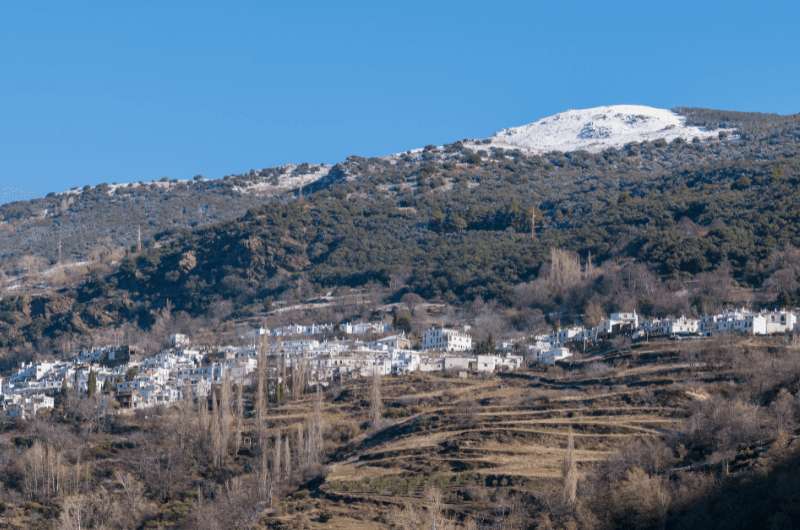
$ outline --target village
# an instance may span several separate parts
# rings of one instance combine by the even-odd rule
[[[109,346],[82,352],[69,361],[46,361],[23,363],[12,375],[0,379],[0,402],[6,415],[13,418],[33,418],[40,410],[53,409],[57,395],[72,392],[80,396],[113,395],[120,411],[143,409],[207,396],[213,387],[226,379],[233,384],[248,384],[257,368],[259,355],[264,353],[270,379],[276,382],[274,389],[327,387],[357,378],[380,376],[400,376],[414,372],[440,372],[463,378],[486,375],[538,365],[545,367],[569,361],[579,353],[584,353],[620,336],[635,341],[646,341],[651,338],[696,339],[720,334],[765,335],[787,334],[799,332],[797,312],[787,309],[757,312],[746,309],[736,309],[698,318],[678,317],[645,320],[635,312],[613,313],[595,327],[574,326],[554,329],[551,333],[511,338],[478,348],[467,325],[456,327],[434,326],[425,330],[417,344],[385,322],[291,324],[271,329],[260,327],[243,337],[248,346],[219,346],[195,345],[187,335],[173,334],[167,347],[155,355],[143,357],[126,346]]]

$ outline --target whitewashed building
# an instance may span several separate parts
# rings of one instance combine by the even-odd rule
[[[392,335],[378,339],[369,343],[368,346],[374,349],[386,349],[390,350],[401,349],[409,349],[411,346],[411,341],[406,337],[404,333],[399,333],[401,334]]]
[[[344,323],[339,326],[340,331],[347,335],[360,335],[381,334],[391,332],[391,325],[383,322],[363,322],[351,323],[347,323]]]
[[[776,334],[791,333],[796,329],[798,320],[796,315],[794,312],[786,310],[777,310],[766,313],[765,316],[766,320],[766,334]]]
[[[642,322],[641,328],[636,336],[642,337],[647,336],[668,336],[670,337],[695,335],[699,333],[701,325],[700,320],[682,316],[678,318],[667,318],[650,320]]]
[[[763,315],[744,310],[737,310],[715,315],[711,315],[703,318],[701,322],[701,329],[705,332],[711,334],[738,333],[749,335],[767,335],[767,318]]]
[[[538,362],[545,365],[553,365],[558,361],[564,360],[572,356],[572,354],[568,348],[564,347],[560,347],[556,346],[544,351],[538,352],[537,361]]]
[[[22,419],[26,419],[35,418],[37,413],[41,410],[54,409],[54,398],[43,394],[24,395],[16,394],[9,397],[5,404],[6,413],[11,417],[16,417]]]
[[[565,344],[572,341],[580,340],[583,336],[584,328],[579,326],[571,326],[571,327],[560,329],[556,332],[555,337],[555,344]]]
[[[475,356],[444,356],[444,371],[467,371],[472,370],[475,365],[477,360]]]
[[[519,355],[512,355],[508,354],[501,358],[500,364],[497,369],[503,370],[512,371],[520,369],[522,367],[524,360],[523,356]]]
[[[498,366],[502,364],[502,360],[499,356],[493,355],[478,355],[477,358],[476,371],[482,373],[491,373],[495,372]]]
[[[439,327],[430,328],[424,332],[422,342],[422,349],[430,351],[443,351],[447,352],[456,351],[468,351],[472,349],[472,337],[466,332],[455,329]]]
[[[440,356],[421,356],[420,358],[419,371],[424,372],[440,372],[444,370],[444,357]]]
[[[633,330],[639,329],[639,317],[635,310],[634,312],[622,312],[612,313],[605,322],[606,326],[605,333],[612,333],[617,329],[623,327],[627,327]]]
[[[418,353],[411,351],[394,351],[391,356],[392,368],[392,373],[398,375],[416,371],[419,370],[420,364],[420,356]]]

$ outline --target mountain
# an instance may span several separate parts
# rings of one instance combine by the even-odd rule
[[[0,300],[0,347],[49,347],[55,339],[84,337],[94,330],[131,323],[148,330],[165,308],[192,318],[239,318],[255,315],[276,302],[288,302],[336,289],[363,288],[378,290],[390,301],[412,292],[427,299],[461,304],[478,300],[491,301],[506,309],[507,324],[525,329],[544,313],[552,324],[573,320],[590,311],[635,307],[650,314],[693,312],[707,304],[728,301],[733,288],[757,290],[765,302],[800,300],[800,271],[793,248],[800,245],[800,204],[796,192],[800,179],[800,117],[676,108],[682,129],[701,136],[666,138],[636,144],[625,130],[607,137],[626,140],[621,147],[601,151],[531,152],[466,141],[384,157],[351,157],[330,168],[305,168],[303,194],[283,192],[253,199],[260,202],[238,217],[173,232],[147,242],[142,252],[130,251],[117,263],[57,292],[11,294]],[[560,249],[594,271],[570,283],[551,271],[560,254],[550,249]],[[226,197],[235,197],[241,180],[234,186],[213,182],[177,185],[193,190],[224,186]],[[119,195],[92,190],[98,209]],[[660,123],[642,128],[644,139],[664,129]],[[208,199],[194,194],[194,207]],[[571,271],[570,258],[562,266]]]
[[[213,180],[197,177],[193,180],[163,179],[159,181],[89,186],[51,194],[44,198],[0,205],[0,260],[7,272],[19,272],[18,260],[24,256],[40,258],[39,268],[58,262],[87,261],[135,246],[140,234],[145,240],[162,239],[175,230],[192,229],[234,219],[269,200],[284,200],[303,188],[319,181],[326,182],[332,166],[314,164],[291,164]],[[463,145],[477,150],[494,148],[519,150],[530,155],[553,151],[570,152],[582,150],[596,152],[637,142],[706,139],[728,132],[718,127],[711,130],[686,123],[686,117],[672,111],[637,105],[618,105],[569,111],[544,118],[527,125],[503,130],[489,139],[464,141]]]

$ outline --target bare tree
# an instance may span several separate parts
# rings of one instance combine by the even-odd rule
[[[243,385],[241,381],[236,387],[236,414],[235,427],[234,450],[234,454],[238,454],[241,447],[244,415]]]
[[[596,300],[591,300],[586,305],[584,309],[584,321],[586,325],[594,327],[599,325],[606,316],[603,307]]]
[[[282,484],[282,466],[281,462],[282,458],[282,436],[280,431],[274,436],[273,445],[272,468],[271,474],[273,485],[273,494],[277,493],[281,490]]]
[[[423,515],[420,510],[418,510],[409,502],[405,502],[402,509],[396,509],[392,514],[391,519],[394,525],[401,530],[416,530],[426,527]]]
[[[292,362],[291,367],[291,381],[292,399],[296,400],[300,400],[304,391],[307,379],[307,360],[295,358]]]
[[[298,466],[301,472],[309,465],[308,458],[308,454],[306,449],[304,433],[307,426],[303,423],[298,423],[296,431],[296,449],[298,456]]]
[[[137,521],[144,510],[146,503],[145,492],[143,484],[130,474],[117,470],[115,473],[115,479],[120,488],[122,493],[124,513],[132,520]]]
[[[318,385],[311,417],[308,422],[306,441],[306,460],[309,465],[315,465],[321,463],[323,447],[323,437],[322,396]]]
[[[191,387],[187,382],[182,391],[182,400],[178,402],[175,411],[175,431],[178,448],[186,449],[194,438],[198,435],[193,424],[192,397],[192,392]]]
[[[671,497],[666,479],[658,475],[650,475],[640,468],[634,467],[628,471],[623,479],[616,483],[611,493],[611,507],[616,521],[619,527],[630,528],[663,528],[665,518],[671,502]]]
[[[418,295],[414,293],[407,293],[401,298],[401,302],[405,304],[408,308],[412,315],[413,315],[417,306],[424,303],[424,299]]]
[[[286,359],[286,354],[282,354],[280,361],[280,370],[279,381],[276,386],[276,401],[283,401],[287,396],[287,382]]]
[[[37,274],[42,271],[47,267],[47,260],[39,256],[29,255],[24,255],[17,259],[16,269],[27,275],[32,275]]]
[[[435,487],[430,487],[425,492],[426,507],[416,506],[409,502],[405,503],[402,509],[396,509],[392,514],[391,519],[394,527],[404,530],[416,530],[420,529],[435,530],[454,530],[458,527],[455,521],[447,517],[444,500],[441,491]],[[476,528],[474,522],[469,518],[463,528]],[[499,526],[496,528],[506,528]]]
[[[785,389],[781,389],[778,395],[772,403],[771,408],[775,419],[776,433],[779,436],[789,433],[795,424],[795,401],[791,394]]]
[[[562,293],[581,282],[583,275],[578,255],[572,252],[555,248],[551,248],[550,255],[550,261],[547,276],[547,281],[552,293]]]
[[[259,430],[259,447],[260,451],[259,458],[259,467],[257,477],[257,487],[258,495],[260,500],[271,504],[273,491],[272,486],[272,482],[269,471],[269,454],[267,448],[267,437],[265,429],[262,426]]]
[[[446,516],[445,505],[441,491],[433,486],[426,493],[426,499],[428,502],[428,519],[426,526],[432,530],[455,530],[456,524]]]
[[[22,479],[23,492],[31,499],[46,499],[57,496],[69,496],[79,492],[86,478],[86,472],[79,458],[73,466],[68,464],[59,449],[49,444],[37,441],[21,457]]]
[[[209,444],[210,427],[208,408],[208,399],[205,397],[201,397],[197,403],[197,433],[200,444],[206,446]]]
[[[84,498],[80,495],[69,496],[63,499],[61,513],[59,519],[58,527],[63,530],[80,530],[84,528],[83,519],[83,515],[85,503]]]
[[[266,396],[266,392],[267,360],[267,355],[263,348],[260,348],[258,353],[257,372],[257,385],[255,399],[256,419],[258,426],[262,425],[266,417],[266,404],[265,400]]]
[[[562,479],[563,483],[562,496],[562,500],[564,504],[570,507],[574,507],[577,501],[577,488],[579,475],[578,474],[574,443],[574,434],[570,428],[567,442],[567,446],[562,465]]]
[[[283,479],[286,484],[292,479],[292,453],[290,445],[290,437],[288,432],[283,440],[283,454],[282,458],[283,466]]]
[[[209,425],[212,459],[216,467],[221,467],[224,457],[224,449],[223,430],[221,426],[221,421],[218,400],[214,391],[212,391],[211,398],[211,408]]]
[[[379,429],[382,422],[383,405],[381,391],[381,375],[377,368],[373,366],[373,374],[370,391],[370,424],[373,429]]]
[[[232,432],[234,424],[233,399],[229,372],[226,370],[223,375],[223,379],[220,391],[219,424],[221,445],[219,449],[220,453],[219,457],[221,465],[223,459],[227,456],[231,445]]]

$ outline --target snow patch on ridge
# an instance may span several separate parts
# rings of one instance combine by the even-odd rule
[[[485,149],[491,147],[520,150],[535,154],[557,151],[565,152],[583,150],[590,152],[599,152],[611,148],[618,148],[630,143],[648,142],[662,139],[668,142],[678,138],[687,140],[717,137],[721,130],[711,131],[698,127],[686,125],[686,118],[670,110],[638,105],[614,105],[576,110],[570,110],[544,118],[529,124],[501,130],[486,141],[465,142],[465,146],[475,149]]]
[[[269,176],[260,176],[241,185],[234,186],[233,190],[242,193],[270,194],[297,189],[309,185],[324,177],[330,172],[331,166],[325,164],[315,165],[304,164],[306,165],[287,164],[278,168],[277,173]]]

